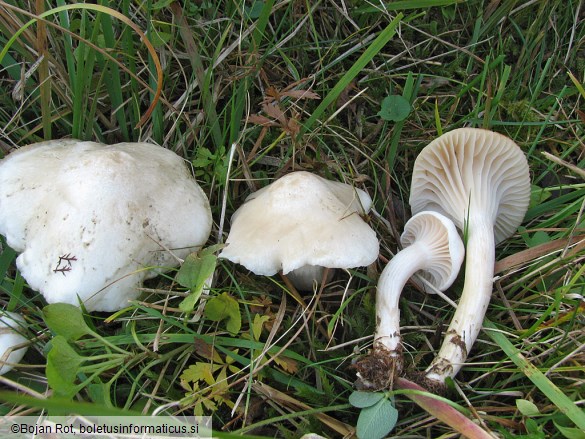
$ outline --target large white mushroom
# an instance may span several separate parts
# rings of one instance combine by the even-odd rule
[[[6,311],[0,311],[0,375],[7,373],[22,359],[28,349],[28,345],[25,345],[29,340],[23,335],[26,330],[24,318],[20,314]]]
[[[376,260],[379,250],[379,243],[375,233],[359,215],[369,211],[372,201],[366,192],[343,183],[331,181],[305,171],[301,171],[288,174],[249,196],[245,202],[233,215],[231,228],[224,248],[219,256],[244,266],[256,274],[270,276],[280,271],[289,277],[298,289],[311,290],[315,284],[321,281],[324,268],[351,268],[369,265]]]
[[[530,193],[530,181],[527,160],[521,149],[510,138],[484,129],[461,128],[444,134],[425,147],[415,161],[411,188],[410,203],[413,213],[434,209],[452,219],[459,229],[464,231],[467,239],[466,250],[465,282],[460,300],[439,353],[427,371],[427,378],[442,383],[446,378],[455,376],[464,363],[479,333],[492,294],[495,257],[495,245],[510,236],[521,223],[527,209]]]
[[[137,297],[143,281],[179,264],[176,257],[182,258],[205,243],[210,233],[212,220],[207,198],[192,176],[183,159],[168,149],[147,143],[124,143],[108,146],[97,143],[72,140],[58,140],[39,143],[20,148],[0,161],[0,234],[5,235],[9,245],[19,253],[16,264],[31,288],[41,292],[49,303],[62,302],[78,304],[80,299],[89,311],[113,311],[128,305],[128,301]]]
[[[399,375],[403,368],[403,357],[400,330],[400,316],[399,299],[406,283],[415,273],[419,273],[433,287],[440,291],[444,291],[453,283],[459,272],[464,256],[464,246],[452,221],[437,212],[423,211],[413,216],[406,224],[400,239],[403,249],[396,254],[385,267],[380,276],[377,287],[376,306],[376,328],[372,352],[355,364],[359,380],[356,386],[365,390],[381,390],[391,387],[395,376]],[[431,288],[430,293],[434,292]]]

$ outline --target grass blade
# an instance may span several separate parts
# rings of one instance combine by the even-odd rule
[[[76,9],[97,11],[113,16],[132,28],[140,37],[147,48],[155,67],[157,76],[157,87],[150,105],[136,126],[141,127],[150,117],[160,98],[162,91],[163,73],[159,58],[154,48],[142,30],[132,21],[127,17],[115,10],[100,5],[77,3],[54,8],[49,10],[30,20],[14,33],[0,52],[0,65],[4,57],[10,48],[24,31],[39,20],[64,11]]]
[[[371,44],[331,90],[300,129],[299,137],[310,129],[313,124],[320,118],[330,104],[332,104],[347,87],[350,83],[372,59],[376,55],[377,55],[396,33],[396,29],[404,15],[399,13]]]
[[[369,6],[360,8],[357,12],[362,14],[383,12],[388,11],[394,11],[427,8],[439,6],[447,6],[463,2],[466,0],[401,0],[397,1],[389,2],[379,5],[381,6]]]
[[[544,395],[563,413],[574,422],[576,426],[585,431],[585,412],[582,410],[572,401],[553,383],[537,368],[524,357],[521,353],[506,337],[502,332],[496,331],[497,327],[491,322],[486,319],[483,326],[488,329],[493,329],[487,331],[488,334],[525,375],[529,379],[533,382]]]
[[[37,25],[37,52],[39,56],[43,58],[38,68],[41,102],[41,114],[43,130],[43,135],[45,139],[52,139],[51,130],[51,82],[49,79],[49,65],[47,57],[48,51],[48,42],[46,26],[44,22],[39,21]],[[45,6],[43,0],[36,0],[36,11],[39,15],[43,13]]]
[[[126,118],[126,114],[122,109],[124,101],[122,93],[121,74],[120,70],[116,64],[110,61],[104,61],[103,57],[98,55],[102,71],[106,72],[107,78],[105,82],[111,102],[112,109],[115,113],[115,115],[123,140],[130,141],[130,135]],[[107,47],[111,48],[115,47],[114,25],[111,18],[108,14],[103,14],[101,26],[105,42]]]

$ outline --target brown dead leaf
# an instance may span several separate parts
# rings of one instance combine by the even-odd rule
[[[270,104],[263,104],[262,109],[268,116],[273,118],[279,121],[282,126],[287,126],[287,120],[284,112],[278,105]]]
[[[301,128],[299,123],[296,118],[292,117],[288,119],[288,122],[286,128],[289,133],[294,139],[295,136],[296,138],[299,133]]]
[[[273,361],[279,366],[286,372],[292,374],[298,372],[298,362],[292,359],[285,356],[279,355],[280,356],[276,356],[272,357]]]
[[[251,123],[263,126],[278,126],[278,123],[277,123],[270,119],[264,116],[260,115],[250,115],[247,119],[249,123]]]
[[[551,253],[559,251],[572,244],[577,244],[576,248],[581,248],[585,247],[585,235],[581,235],[570,238],[564,238],[541,244],[531,248],[516,253],[496,262],[495,269],[495,273],[497,274],[522,265]]]
[[[286,96],[301,100],[304,99],[320,99],[320,96],[316,93],[308,90],[304,90],[300,89],[301,90],[295,90],[285,91],[281,93],[281,96]]]
[[[212,361],[216,363],[223,363],[223,361],[217,352],[213,347],[213,346],[200,339],[194,339],[194,348],[196,353],[202,357],[208,360]]]

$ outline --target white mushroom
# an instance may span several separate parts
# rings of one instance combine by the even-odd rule
[[[399,299],[405,284],[418,271],[432,286],[440,291],[444,291],[455,281],[464,257],[464,249],[463,244],[452,221],[437,212],[423,211],[413,216],[405,225],[405,229],[400,239],[403,247],[390,261],[382,272],[378,282],[376,302],[376,319],[377,325],[372,352],[355,365],[360,381],[357,387],[370,390],[379,390],[391,387],[394,377],[402,372],[403,360],[400,332],[400,316]]]
[[[443,291],[451,285],[457,276],[464,257],[464,246],[452,221],[437,212],[425,211],[414,215],[405,225],[405,229],[401,237],[401,242],[403,249],[394,256],[382,272],[378,282],[376,303],[377,323],[377,328],[374,340],[374,349],[382,348],[392,353],[401,352],[399,323],[400,313],[398,303],[403,287],[411,276],[420,270],[420,275],[429,281],[438,291]]]
[[[64,302],[77,305],[80,299],[89,311],[111,311],[119,309],[138,296],[142,282],[178,264],[176,257],[182,258],[205,243],[210,233],[212,220],[208,200],[182,159],[170,150],[147,143],[122,143],[110,146],[73,140],[59,140],[39,143],[20,148],[0,162],[0,234],[6,235],[7,243],[19,253],[16,263],[30,287],[41,292],[49,303]]]
[[[2,311],[0,315],[0,375],[7,373],[23,358],[29,346],[21,346],[29,341],[23,334],[25,330],[25,320],[21,315],[13,312]]]
[[[528,206],[530,191],[529,171],[527,161],[521,149],[509,138],[487,130],[463,128],[446,133],[429,144],[415,160],[410,199],[413,214],[425,210],[435,210],[451,218],[467,237],[466,252],[465,282],[461,298],[439,353],[427,371],[427,378],[439,382],[444,382],[445,378],[455,376],[462,366],[479,333],[491,297],[495,258],[495,244],[511,235],[522,221]]]
[[[270,276],[280,271],[291,278],[297,288],[308,291],[321,280],[324,267],[333,268],[351,268],[368,265],[377,260],[379,245],[375,232],[359,217],[370,210],[371,200],[367,193],[346,184],[327,180],[308,172],[298,171],[287,175],[250,195],[242,206],[233,214],[231,229],[224,248],[219,256],[244,266],[256,274]]]

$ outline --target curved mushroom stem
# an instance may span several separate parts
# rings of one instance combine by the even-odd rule
[[[447,377],[454,377],[462,367],[479,333],[492,294],[495,257],[495,249],[494,226],[487,218],[470,218],[468,238],[466,253],[465,280],[463,291],[458,306],[447,331],[440,350],[426,372],[426,378],[443,383]]]
[[[376,297],[376,318],[377,326],[373,345],[374,349],[384,349],[394,355],[401,355],[400,320],[399,298],[406,283],[414,273],[426,266],[428,259],[427,254],[416,243],[400,251],[394,256],[381,273],[378,283]]]
[[[357,372],[358,379],[354,385],[361,390],[375,391],[392,388],[394,379],[403,371],[403,359],[400,332],[400,318],[399,299],[404,286],[410,277],[417,271],[426,267],[431,257],[423,244],[415,243],[397,253],[387,265],[382,272],[378,282],[376,298],[376,329],[372,351],[353,365]]]

